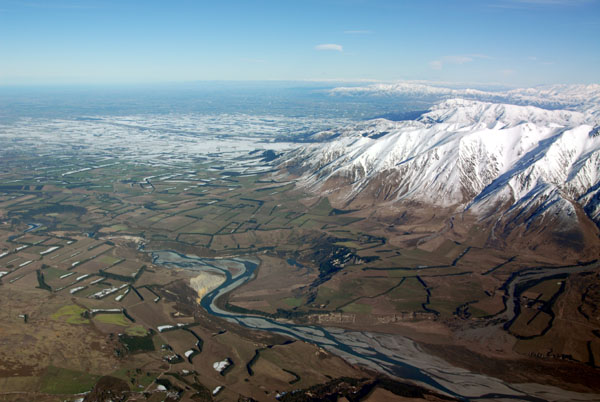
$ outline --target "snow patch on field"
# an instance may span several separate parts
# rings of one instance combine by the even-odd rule
[[[224,359],[224,360],[216,362],[213,364],[213,368],[220,373],[222,373],[225,369],[231,365],[231,361],[228,358]]]

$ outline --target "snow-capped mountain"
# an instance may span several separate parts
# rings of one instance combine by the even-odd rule
[[[300,173],[299,184],[308,189],[330,195],[332,199],[345,205],[410,202],[446,208],[471,213],[481,217],[500,216],[511,221],[529,224],[534,220],[550,217],[566,227],[578,223],[578,211],[583,211],[600,226],[600,135],[592,114],[566,110],[547,110],[532,106],[520,106],[451,98],[435,106],[416,120],[397,122],[379,119],[359,123],[337,130],[326,131],[315,135],[315,140],[328,141],[311,144],[292,153],[285,164]]]
[[[328,92],[333,96],[367,96],[390,97],[398,96],[402,97],[436,99],[461,98],[521,105],[530,105],[554,109],[564,109],[583,112],[600,121],[600,85],[596,84],[584,85],[558,85],[542,86],[531,88],[521,88],[504,91],[494,91],[463,88],[449,88],[444,86],[418,82],[395,82],[393,83],[378,83],[365,86],[334,88]]]
[[[377,83],[366,86],[346,87],[338,87],[330,90],[329,93],[333,95],[360,96],[370,95],[373,96],[393,96],[397,95],[409,97],[427,97],[444,96],[463,97],[468,95],[479,96],[488,96],[490,92],[473,89],[457,89],[416,82],[397,82],[393,83]]]

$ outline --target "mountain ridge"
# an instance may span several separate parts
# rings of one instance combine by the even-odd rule
[[[518,88],[501,91],[484,90],[469,88],[451,88],[440,84],[403,81],[391,83],[377,83],[366,86],[340,87],[333,88],[328,92],[330,96],[355,97],[407,97],[415,99],[434,99],[438,101],[451,98],[460,98],[499,103],[504,103],[525,106],[536,106],[548,109],[563,109],[582,112],[588,114],[597,121],[600,117],[600,84],[566,84],[544,85],[531,88]]]
[[[583,220],[589,219],[600,227],[600,137],[594,134],[597,129],[593,113],[568,110],[548,110],[537,107],[495,103],[468,99],[452,98],[439,103],[415,120],[394,122],[383,119],[371,120],[315,134],[313,139],[320,142],[308,145],[289,154],[282,165],[299,173],[297,185],[328,197],[342,206],[360,207],[389,204],[414,203],[461,213],[473,214],[480,220],[497,220],[503,227],[546,228],[552,226],[560,232],[579,230]]]

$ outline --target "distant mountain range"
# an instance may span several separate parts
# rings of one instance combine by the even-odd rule
[[[600,84],[580,85],[554,85],[514,89],[506,91],[494,91],[463,88],[457,89],[436,85],[411,82],[398,82],[389,84],[374,84],[367,86],[341,87],[335,88],[329,91],[330,96],[357,97],[367,96],[374,97],[399,97],[417,99],[441,99],[458,98],[479,100],[497,103],[536,106],[549,109],[564,109],[578,111],[591,115],[595,118],[600,118]]]
[[[467,214],[494,227],[493,236],[507,237],[515,233],[550,232],[553,237],[576,249],[584,246],[587,237],[597,242],[600,223],[600,129],[598,125],[600,98],[600,85],[584,86],[559,86],[543,89],[509,91],[495,96],[509,98],[518,103],[562,105],[562,109],[551,110],[538,107],[465,99],[449,99],[442,101],[414,120],[398,121],[376,119],[314,134],[310,140],[315,141],[289,154],[283,166],[298,176],[299,185],[319,194],[328,195],[334,203],[348,207],[360,207],[410,204],[422,208],[438,208],[441,215]],[[334,92],[355,94],[361,91],[377,93],[420,91],[426,93],[443,89],[424,86],[407,86],[399,84],[388,86],[379,85],[361,88],[339,88]],[[460,94],[481,97],[486,92],[465,90]]]

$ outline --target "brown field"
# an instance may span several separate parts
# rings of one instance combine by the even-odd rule
[[[593,376],[600,360],[600,315],[600,283],[597,264],[589,272],[541,281],[522,289],[520,312],[506,332],[495,320],[504,310],[502,285],[514,274],[527,268],[575,263],[577,258],[490,246],[485,229],[466,215],[457,220],[451,231],[447,222],[436,217],[439,211],[418,208],[335,211],[328,198],[304,195],[291,184],[259,183],[261,177],[228,176],[205,161],[192,163],[184,169],[197,172],[181,175],[181,167],[123,163],[112,169],[95,169],[63,177],[49,172],[42,190],[0,195],[0,255],[0,271],[8,273],[0,279],[0,400],[7,400],[6,392],[23,392],[21,400],[68,400],[104,374],[124,380],[133,391],[155,390],[154,377],[166,378],[185,391],[181,400],[190,400],[196,388],[226,386],[215,400],[237,400],[240,396],[272,400],[276,393],[321,384],[338,377],[373,378],[373,374],[301,341],[284,345],[285,337],[242,328],[208,315],[197,305],[196,294],[188,285],[195,273],[179,268],[169,269],[154,265],[148,250],[168,249],[201,256],[219,257],[252,256],[261,261],[255,278],[227,296],[229,304],[291,320],[280,312],[293,313],[294,320],[305,323],[403,335],[424,343],[435,353],[459,366],[500,376],[502,367],[524,382],[561,383],[569,389],[594,389]],[[151,341],[158,350],[128,352],[117,336],[121,333],[138,333],[180,323],[188,325],[204,341],[202,352],[190,362],[170,364],[162,359],[171,352],[159,348],[168,343],[179,355],[196,346],[197,338],[183,329],[154,334]],[[20,179],[31,165],[46,167],[52,158],[32,158],[25,166],[7,162],[1,181]],[[132,277],[143,265],[147,268],[134,284],[109,277],[96,284],[101,273]],[[365,400],[408,400],[377,387]],[[224,377],[213,369],[213,363],[229,357],[234,364]],[[123,309],[135,322],[120,313],[86,316],[88,309]],[[124,285],[128,286],[100,300],[88,298],[95,292]],[[558,379],[552,380],[537,367],[551,367]],[[143,298],[132,289],[121,301],[114,300],[132,285]],[[251,376],[246,366],[259,350]],[[39,222],[42,226],[25,234],[30,222]],[[169,376],[184,370],[197,372],[184,377]],[[146,399],[161,400],[166,395],[156,392]],[[87,288],[73,295],[68,291],[80,285]],[[151,175],[154,187],[139,182]],[[60,248],[46,254],[40,254],[54,245]],[[214,179],[196,189],[201,179]],[[81,164],[80,156],[71,161],[75,167]],[[85,274],[91,275],[75,284],[75,279]],[[140,392],[132,400],[145,400]],[[167,182],[184,178],[188,183]]]

